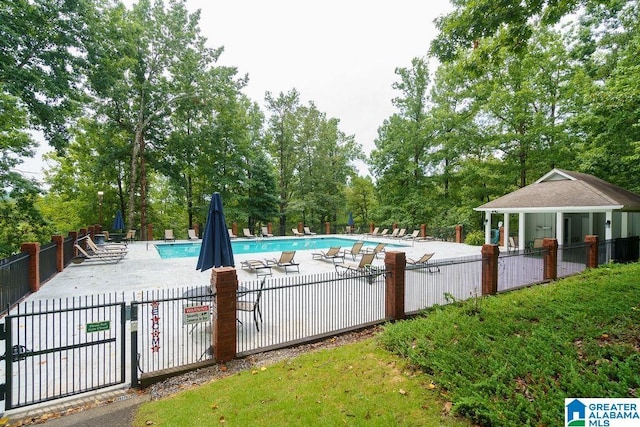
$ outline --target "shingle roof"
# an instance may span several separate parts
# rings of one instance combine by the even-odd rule
[[[534,183],[480,206],[476,210],[492,210],[546,208],[557,208],[561,210],[568,208],[598,207],[631,211],[640,211],[640,195],[617,186],[591,175],[587,174],[559,169],[554,169]]]

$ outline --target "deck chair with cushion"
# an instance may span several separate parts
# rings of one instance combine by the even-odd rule
[[[164,232],[164,242],[171,241],[175,242],[175,238],[172,229],[165,229]]]
[[[513,236],[509,236],[508,241],[508,246],[507,250],[508,252],[513,251],[518,251],[518,244],[514,237]]]
[[[288,275],[289,269],[295,269],[295,271],[299,273],[299,264],[294,261],[294,258],[296,251],[283,251],[279,259],[266,259],[265,261],[268,266],[283,268]]]
[[[434,253],[425,253],[421,258],[415,259],[407,258],[406,262],[410,265],[417,267],[415,268],[422,267],[427,267],[429,272],[439,272],[440,270],[438,266],[434,266],[428,265],[429,260],[434,256]],[[432,269],[435,268],[435,270]]]
[[[362,276],[366,277],[369,284],[373,283],[377,277],[383,274],[383,268],[379,267],[373,266],[373,262],[375,258],[375,253],[364,253],[359,263],[337,264],[335,267],[336,273],[341,276],[351,275],[352,276]]]
[[[406,240],[414,240],[418,239],[418,235],[420,232],[420,230],[416,229],[409,235],[404,236],[403,239]]]
[[[82,238],[78,239],[77,243],[84,241],[87,246],[87,252],[90,254],[123,254],[123,256],[128,253],[128,249],[126,245],[120,244],[108,244],[98,245],[93,241],[89,235]]]
[[[256,236],[251,233],[249,229],[250,228],[243,228],[243,236],[249,238],[255,238]]]
[[[237,300],[237,311],[244,312],[252,312],[255,325],[257,331],[260,332],[258,319],[260,320],[260,324],[263,321],[260,306],[260,302],[262,297],[262,293],[265,286],[266,281],[266,277],[261,281],[258,291],[250,291],[243,293],[241,297]],[[238,323],[239,321],[242,325],[242,321],[238,318]]]
[[[386,237],[392,238],[396,238],[398,234],[399,230],[398,228],[397,228],[393,230],[391,234]]]
[[[384,229],[380,232],[378,236],[381,237],[386,237],[388,234],[389,230],[390,229],[386,228]]]
[[[302,229],[304,229],[304,234],[307,235],[316,235],[316,233],[312,232],[309,227],[306,226]]]
[[[268,227],[263,226],[262,228],[261,226],[261,233],[263,237],[273,237],[273,234],[268,232]]]
[[[188,239],[191,240],[199,240],[199,238],[196,234],[195,229],[188,229]]]
[[[330,247],[327,251],[321,251],[312,253],[312,258],[315,259],[330,260],[335,264],[344,263],[345,254],[341,252],[341,246]]]
[[[128,231],[124,239],[125,244],[126,243],[131,242],[135,240],[136,230],[128,230]]]
[[[346,256],[347,255],[351,255],[353,259],[354,260],[355,260],[357,255],[361,254],[362,249],[364,242],[360,241],[354,243],[352,247],[353,248],[347,249],[341,252]]]
[[[406,232],[406,228],[402,228],[397,234],[395,237],[399,239],[401,239],[405,237]]]
[[[379,243],[373,248],[365,248],[365,253],[372,253],[374,254],[377,259],[379,253],[380,255],[385,249],[386,243]]]
[[[297,237],[304,236],[304,233],[299,232],[296,228],[292,228],[292,232],[294,236],[299,236]]]
[[[228,232],[230,239],[236,239],[237,237],[233,232],[233,230],[232,229],[228,229]]]

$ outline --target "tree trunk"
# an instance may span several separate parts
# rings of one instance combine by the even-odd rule
[[[146,168],[145,154],[144,151],[145,147],[143,138],[141,138],[141,145],[139,153],[140,159],[140,210],[141,232],[141,240],[153,240],[153,236],[147,236],[146,207],[146,193],[147,189]]]
[[[143,143],[142,132],[141,128],[137,126],[135,133],[134,141],[132,149],[131,160],[130,180],[129,181],[127,215],[127,229],[135,229],[134,219],[135,207],[135,191],[137,180],[137,167],[139,155],[139,150]]]

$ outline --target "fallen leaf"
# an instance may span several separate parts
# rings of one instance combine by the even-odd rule
[[[257,370],[252,370],[252,375],[255,375],[259,372]]]
[[[432,381],[427,387],[427,388],[432,390],[436,388],[436,386]]]
[[[155,422],[150,420],[147,420],[145,423],[145,425],[155,425]]]
[[[263,366],[262,368],[261,366],[261,371],[266,371],[267,369],[267,368]]]
[[[219,419],[219,423],[224,424],[222,423],[226,423],[226,421],[224,417],[222,415]]]
[[[218,409],[218,405],[216,404],[212,404],[211,407],[213,410]]]
[[[452,406],[452,402],[446,402],[443,407],[443,412],[447,415],[451,412]]]
[[[407,392],[405,390],[401,389],[399,390],[399,394],[403,395],[407,395]]]

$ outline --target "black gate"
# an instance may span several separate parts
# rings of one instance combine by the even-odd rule
[[[1,386],[6,410],[40,403],[125,383],[125,335],[126,307],[123,301],[115,302],[116,297],[107,295],[30,302],[19,305],[15,311],[5,317],[5,323],[0,325],[0,338],[5,340],[5,351],[3,356],[5,384]]]

